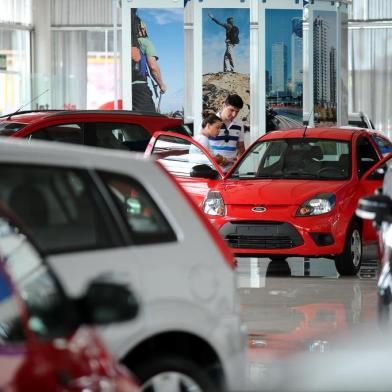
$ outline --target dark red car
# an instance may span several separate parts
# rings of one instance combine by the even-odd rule
[[[52,392],[57,391],[108,391],[137,392],[138,385],[128,372],[113,360],[90,325],[127,320],[135,316],[137,311],[137,304],[127,288],[104,280],[98,280],[91,283],[83,297],[73,301],[66,297],[59,283],[29,238],[11,216],[0,208],[0,390],[17,392],[34,391]]]
[[[178,181],[197,202],[225,239],[235,255],[267,256],[273,259],[283,259],[290,256],[317,257],[332,258],[340,275],[349,275],[357,273],[362,262],[362,246],[376,242],[376,234],[370,223],[355,216],[356,205],[361,196],[372,193],[382,184],[383,172],[380,161],[384,156],[368,131],[356,129],[314,128],[270,132],[257,140],[225,176],[206,150],[192,139],[180,135],[156,134],[146,151],[146,155],[152,154],[176,177]]]
[[[153,133],[157,131],[170,131],[185,135],[189,135],[181,119],[172,118],[159,114],[145,113],[129,111],[103,111],[73,110],[65,111],[50,110],[46,111],[35,111],[19,112],[0,117],[0,136],[22,137],[23,138],[63,142],[115,149],[119,149],[144,152]]]

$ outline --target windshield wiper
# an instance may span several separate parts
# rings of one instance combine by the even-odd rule
[[[256,172],[251,172],[241,173],[241,175],[237,172],[235,173],[233,173],[230,178],[246,179],[249,178],[255,178]]]

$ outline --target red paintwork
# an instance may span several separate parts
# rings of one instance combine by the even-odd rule
[[[3,292],[5,285],[4,278],[9,282],[9,293],[0,300],[5,301],[10,300],[10,305],[16,307],[14,315],[21,325],[24,333],[24,339],[20,342],[11,342],[0,338],[0,391],[21,392],[64,392],[101,391],[136,392],[140,390],[138,384],[129,372],[115,361],[104,346],[91,326],[80,326],[66,336],[50,339],[39,339],[29,325],[29,312],[21,294],[11,279],[1,254],[0,255],[0,273],[2,278]],[[15,221],[14,217],[0,205],[0,217],[6,217]]]
[[[331,336],[344,332],[347,328],[346,311],[342,303],[318,303],[316,304],[306,304],[290,308],[291,312],[297,313],[303,317],[302,319],[294,329],[288,332],[262,333],[249,333],[250,337],[248,341],[249,355],[251,359],[259,359],[263,356],[285,356],[289,355],[293,352],[302,352],[309,349],[306,345],[313,341],[323,340],[328,341]],[[266,345],[261,348],[256,347],[258,339],[264,341]],[[322,315],[329,314],[328,318]]]
[[[236,254],[280,254],[306,256],[318,256],[338,254],[343,252],[346,233],[349,225],[354,216],[358,200],[362,196],[370,194],[383,184],[381,180],[366,180],[367,174],[374,170],[375,166],[364,175],[361,180],[357,176],[356,153],[355,147],[357,139],[361,136],[367,137],[378,153],[380,159],[384,158],[367,130],[331,128],[308,128],[305,137],[351,141],[352,159],[352,174],[350,179],[345,181],[331,181],[283,179],[258,179],[240,180],[230,179],[230,174],[241,161],[246,154],[238,161],[222,180],[209,180],[200,178],[178,177],[177,180],[200,206],[209,190],[216,190],[220,192],[226,205],[227,212],[225,217],[207,216],[218,230],[227,222],[244,220],[261,221],[282,221],[291,223],[299,232],[304,240],[304,244],[291,249],[231,249]],[[336,196],[336,205],[333,211],[327,214],[310,217],[296,217],[295,214],[299,206],[308,199],[320,193],[333,192]],[[286,138],[303,138],[304,128],[298,129],[271,132],[263,136],[256,141]],[[325,246],[317,246],[309,234],[311,232],[324,232],[332,234],[335,241],[333,245]],[[376,234],[370,222],[366,221],[363,225],[362,236],[365,244],[376,241]],[[155,133],[146,150],[146,155],[150,155],[156,140],[163,133]],[[256,205],[264,205],[268,210],[261,214],[250,211]],[[181,135],[180,137],[187,140],[192,140]],[[203,149],[206,154],[212,159],[210,154]],[[193,141],[198,147],[202,148],[199,144]],[[375,165],[381,165],[383,161]]]
[[[97,109],[102,110],[115,110],[115,106],[114,101],[110,101],[103,104]],[[122,110],[123,108],[123,103],[122,99],[119,99],[117,102],[117,108],[118,110]]]
[[[73,123],[78,122],[113,122],[138,124],[145,128],[152,136],[154,132],[167,128],[181,126],[184,122],[180,119],[171,118],[162,116],[145,116],[122,112],[110,111],[96,111],[92,112],[74,111],[52,111],[44,112],[45,111],[22,114],[15,114],[9,120],[1,122],[19,123],[23,123],[27,125],[18,131],[11,135],[11,137],[25,137],[43,128],[56,125]],[[64,115],[60,115],[57,113],[64,113]]]
[[[2,346],[0,350],[0,389],[15,391],[40,391],[44,392],[63,391],[79,391],[86,390],[97,391],[101,390],[100,384],[105,383],[113,386],[113,390],[125,392],[136,392],[138,388],[137,383],[119,366],[114,362],[92,329],[88,327],[82,327],[70,336],[52,341],[43,342],[32,339],[27,340],[23,346],[9,348]]]

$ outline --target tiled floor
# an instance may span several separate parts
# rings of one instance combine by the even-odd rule
[[[300,352],[329,352],[331,342],[342,333],[350,333],[356,328],[365,324],[375,324],[377,317],[377,302],[376,289],[377,261],[366,262],[357,277],[339,277],[332,261],[324,259],[311,259],[304,262],[303,259],[289,258],[287,263],[272,262],[265,258],[238,258],[237,263],[238,285],[243,319],[248,328],[250,365],[248,371],[248,377],[254,390],[267,390],[274,384],[279,373],[279,364],[293,354]]]

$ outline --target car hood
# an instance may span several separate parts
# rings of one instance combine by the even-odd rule
[[[256,205],[260,203],[271,205],[296,205],[301,204],[306,200],[321,193],[336,193],[348,185],[348,181],[326,181],[304,180],[279,180],[275,179],[271,180],[266,180],[227,180],[221,183],[215,190],[220,191],[226,204],[231,205],[242,205],[247,204]]]

